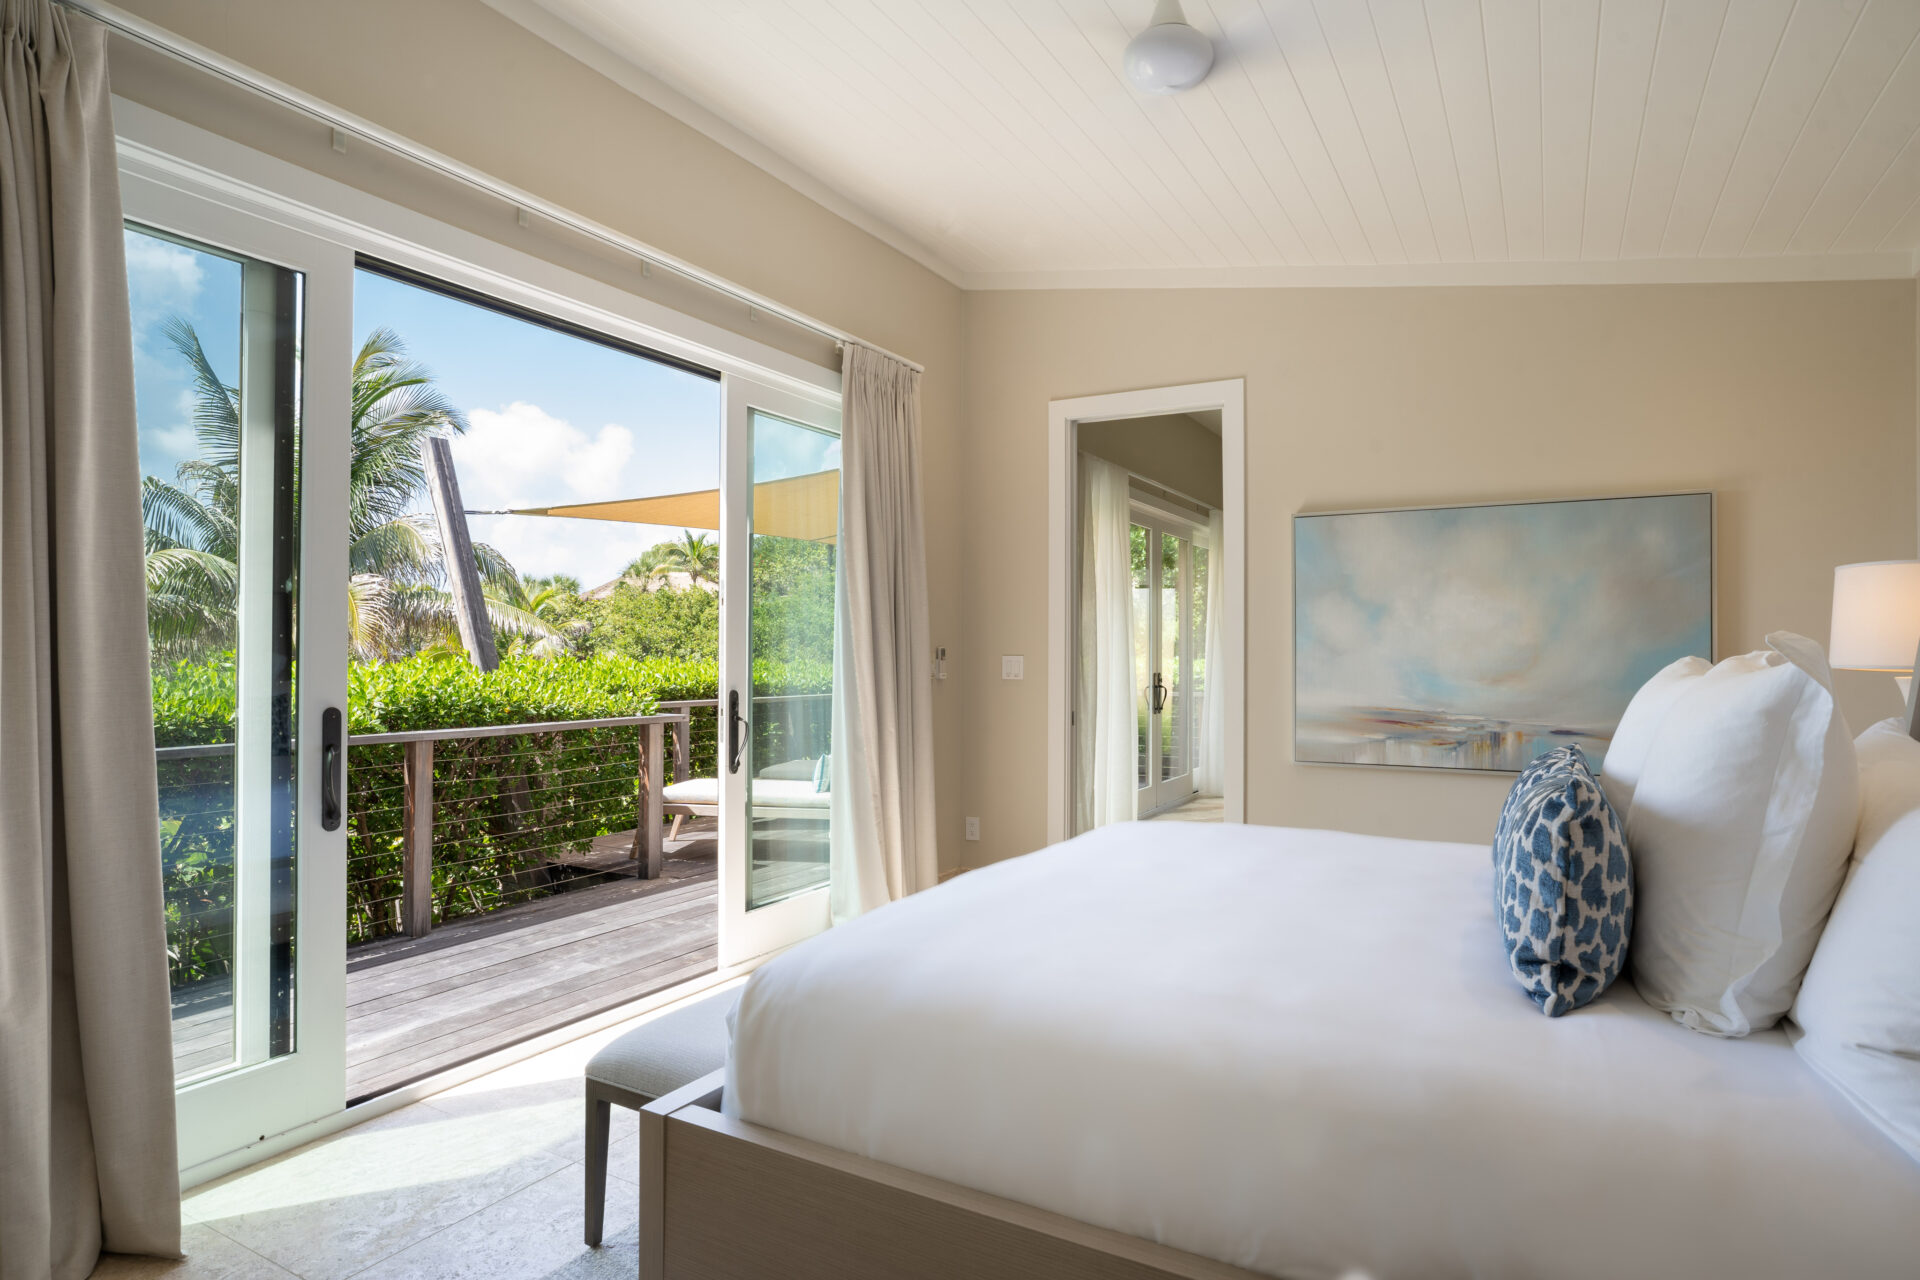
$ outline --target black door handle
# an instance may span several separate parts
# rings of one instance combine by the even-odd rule
[[[730,772],[737,773],[741,765],[741,757],[744,745],[746,721],[740,713],[740,696],[738,690],[729,692],[729,738]]]
[[[321,824],[324,830],[331,831],[339,829],[342,820],[341,803],[343,759],[342,718],[339,708],[328,708],[323,711],[321,730]]]
[[[1162,680],[1161,673],[1155,671],[1153,675],[1152,690],[1153,696],[1152,711],[1157,714],[1164,710],[1168,691]]]

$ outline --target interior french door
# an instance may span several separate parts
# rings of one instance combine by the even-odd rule
[[[156,750],[166,895],[180,1165],[189,1170],[344,1107],[344,832],[341,828],[346,692],[346,498],[351,256],[347,249],[132,176],[123,185],[143,470],[147,481],[150,636],[158,663],[189,655],[209,672],[204,723],[184,727],[175,716]]]
[[[1195,644],[1200,629],[1194,623],[1196,527],[1136,502],[1130,530],[1133,556],[1133,607],[1136,696],[1136,814],[1141,817],[1182,804],[1195,793],[1195,728],[1198,699],[1194,696]]]
[[[731,374],[725,376],[721,503],[721,587],[719,959],[722,966],[743,962],[806,938],[828,926],[831,740],[835,696],[831,621],[793,616],[802,597],[817,614],[821,599],[833,599],[840,511],[838,398]]]

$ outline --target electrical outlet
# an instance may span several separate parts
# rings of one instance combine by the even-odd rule
[[[1005,680],[1024,680],[1024,658],[1020,655],[1003,655],[1002,659],[1001,678]]]
[[[979,841],[980,835],[979,818],[970,816],[965,818],[965,839],[969,841]]]

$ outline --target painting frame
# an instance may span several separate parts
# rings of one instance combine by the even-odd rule
[[[1297,511],[1292,517],[1290,558],[1292,609],[1291,652],[1293,706],[1292,763],[1303,765],[1398,770],[1422,773],[1457,773],[1512,777],[1525,765],[1442,764],[1400,760],[1328,759],[1304,750],[1302,664],[1302,522],[1355,517],[1386,517],[1538,507],[1573,507],[1588,504],[1608,504],[1667,499],[1698,499],[1705,508],[1707,661],[1718,661],[1721,646],[1719,536],[1719,504],[1716,490],[1690,488],[1667,491],[1617,493],[1566,497],[1521,498]]]

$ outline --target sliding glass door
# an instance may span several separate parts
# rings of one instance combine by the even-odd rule
[[[127,251],[146,538],[149,631],[154,673],[157,774],[182,1168],[189,1168],[341,1107],[341,772],[344,767],[344,545],[339,540],[346,460],[341,433],[312,426],[345,421],[342,253],[333,247],[179,195],[128,189]]]
[[[1136,813],[1142,817],[1181,804],[1195,794],[1195,723],[1199,703],[1195,693],[1195,645],[1204,635],[1203,623],[1196,623],[1195,588],[1204,573],[1204,551],[1196,547],[1197,528],[1162,513],[1136,506],[1131,527],[1137,724],[1136,743]]]
[[[826,927],[829,872],[834,622],[840,501],[839,401],[730,374],[725,381],[724,481],[721,496],[722,552],[720,961],[736,964],[800,940]]]

